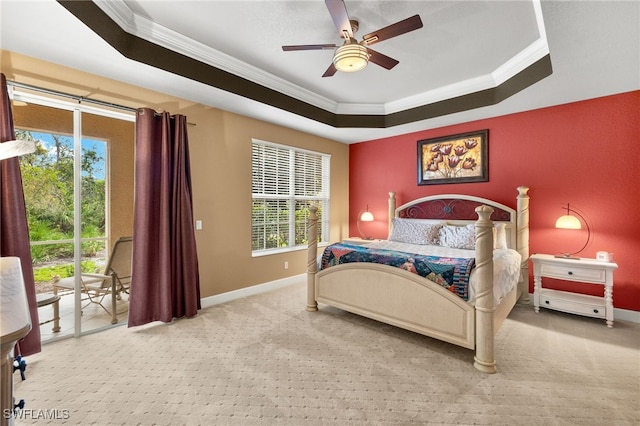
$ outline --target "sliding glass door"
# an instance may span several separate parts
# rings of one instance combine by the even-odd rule
[[[104,273],[112,244],[120,235],[114,235],[111,223],[115,218],[115,231],[122,234],[130,233],[132,226],[132,213],[120,212],[122,208],[132,210],[132,202],[114,208],[111,202],[133,197],[133,158],[125,158],[133,155],[133,115],[83,106],[73,102],[13,90],[14,123],[18,139],[35,140],[37,149],[34,153],[21,157],[21,163],[37,294],[42,306],[39,311],[43,341],[70,335],[77,335],[111,326],[114,321],[126,323],[127,305],[127,293],[118,293],[114,312],[109,278],[99,278]],[[114,176],[111,170],[121,171]],[[114,185],[118,193],[112,194]]]

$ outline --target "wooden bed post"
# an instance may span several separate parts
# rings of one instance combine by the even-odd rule
[[[389,192],[388,207],[388,234],[387,238],[391,235],[392,225],[392,221],[395,216],[396,204],[395,192]]]
[[[522,280],[519,284],[521,293],[518,303],[525,304],[530,304],[529,293],[529,206],[529,198],[528,194],[529,188],[525,186],[519,186],[517,200],[517,218],[516,249],[521,256],[522,260],[521,267]]]
[[[494,325],[493,314],[494,310],[493,291],[493,224],[490,217],[494,210],[491,206],[482,205],[475,209],[479,217],[475,225],[476,237],[476,274],[478,278],[478,288],[476,293],[475,312],[475,326],[476,348],[474,359],[475,368],[486,373],[493,373],[497,371],[494,353]]]
[[[318,226],[317,207],[311,207],[308,222],[308,243],[307,278],[307,302],[306,311],[318,311],[318,306],[315,297],[315,277],[317,270],[317,260]]]

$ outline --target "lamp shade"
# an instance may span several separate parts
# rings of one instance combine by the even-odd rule
[[[337,70],[343,72],[353,72],[361,70],[367,66],[369,58],[369,54],[367,48],[355,42],[347,42],[336,50],[333,60],[334,65]]]
[[[31,328],[31,319],[30,314],[20,260],[18,257],[0,257],[0,288],[2,296],[0,299],[0,335],[3,341],[10,336],[25,330],[28,332]]]
[[[374,219],[374,218],[371,212],[367,211],[366,211],[362,213],[360,217],[360,220],[364,222],[373,221]]]
[[[581,224],[578,218],[572,215],[568,214],[562,216],[557,219],[555,226],[556,228],[567,229],[581,229]]]

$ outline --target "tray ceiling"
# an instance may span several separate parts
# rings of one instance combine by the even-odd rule
[[[422,28],[377,44],[374,49],[401,62],[390,71],[372,64],[357,73],[339,73],[327,79],[321,76],[332,60],[332,50],[284,52],[280,46],[290,44],[341,43],[324,1],[120,1],[72,2],[45,0],[32,2],[2,1],[2,48],[36,57],[298,129],[348,143],[501,114],[592,97],[588,92],[560,95],[547,91],[547,99],[534,93],[538,89],[546,91],[572,79],[571,66],[583,59],[573,53],[570,63],[566,60],[578,29],[603,20],[597,15],[608,14],[616,20],[625,19],[630,23],[620,31],[633,38],[610,50],[609,56],[622,59],[621,49],[632,55],[623,60],[638,59],[637,21],[627,15],[639,9],[634,2],[609,2],[609,10],[591,2],[586,5],[531,1],[345,1],[350,18],[359,20],[360,28],[355,38],[418,13],[424,24]],[[605,43],[624,38],[624,34],[617,35],[612,24],[596,31],[607,34],[590,47],[601,57]],[[618,89],[601,89],[602,95],[639,88],[638,79],[626,74]],[[31,23],[29,31],[19,31],[15,23],[24,20]],[[598,62],[606,76],[611,67]],[[586,43],[596,38],[580,33]]]

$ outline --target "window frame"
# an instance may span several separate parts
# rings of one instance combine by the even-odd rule
[[[330,193],[330,154],[310,150],[292,146],[252,138],[251,151],[251,170],[252,174],[251,181],[252,188],[251,217],[251,249],[252,257],[256,257],[305,249],[307,244],[296,244],[296,230],[300,221],[296,222],[296,208],[299,204],[312,203],[318,207],[318,221],[319,225],[318,242],[329,241]],[[282,230],[281,224],[286,225],[287,231],[287,246],[265,248],[266,238],[262,240],[262,248],[254,248],[256,227],[261,227],[264,233],[267,225],[264,221],[259,223],[254,221],[254,210],[256,200],[261,200],[274,202],[279,201],[286,201],[288,211],[286,223],[280,219],[278,214],[274,215],[276,221],[271,224]],[[256,173],[255,152],[256,147],[266,147],[278,150],[278,157],[284,152],[288,155],[288,165],[279,170],[278,176],[287,175],[287,194],[278,193],[277,188],[270,193],[266,191],[254,192],[256,185],[255,177]],[[320,181],[320,193],[312,196],[296,194],[296,177],[305,176],[297,166],[295,159],[297,154],[312,155],[322,162],[320,174],[315,175]],[[308,228],[308,216],[304,217],[305,235]],[[272,186],[281,188],[282,180]],[[259,170],[264,170],[264,162],[262,162]]]

